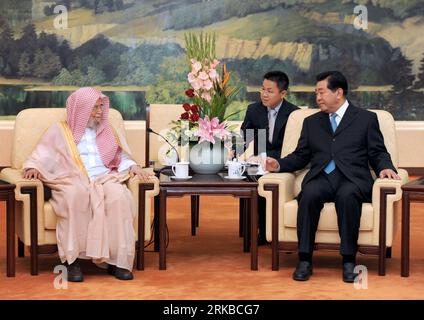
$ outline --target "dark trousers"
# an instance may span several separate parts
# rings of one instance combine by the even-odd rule
[[[315,241],[315,236],[317,229],[321,211],[325,202],[334,202],[336,209],[339,234],[341,239],[340,252],[343,255],[355,255],[357,251],[357,243],[359,232],[360,220],[363,202],[370,201],[370,196],[364,197],[358,187],[350,181],[336,168],[333,172],[328,175],[324,172],[304,185],[301,193],[298,198],[297,230],[299,254],[308,254],[312,255]]]

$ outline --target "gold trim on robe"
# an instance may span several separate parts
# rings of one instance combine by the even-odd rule
[[[73,135],[71,130],[68,125],[66,121],[61,121],[60,124],[66,141],[73,159],[76,165],[82,170],[90,181],[89,176],[83,163],[80,157],[79,152],[75,143]]]
[[[109,122],[110,127],[111,127],[116,140],[119,147],[123,150],[124,150],[123,146],[122,145],[116,130]]]

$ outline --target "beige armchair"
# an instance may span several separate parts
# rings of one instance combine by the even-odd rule
[[[16,230],[19,240],[19,257],[24,255],[24,246],[30,246],[31,262],[31,274],[38,275],[38,254],[47,253],[53,253],[57,251],[56,240],[56,216],[48,200],[48,189],[44,187],[40,180],[31,180],[23,179],[23,172],[22,167],[24,162],[31,153],[46,130],[54,123],[66,119],[66,110],[62,108],[42,108],[38,109],[25,109],[18,114],[15,121],[14,135],[12,151],[11,168],[5,168],[0,173],[0,179],[16,185],[15,193],[16,225]],[[144,241],[150,241],[151,199],[159,193],[159,183],[155,177],[150,183],[143,183],[137,178],[133,178],[128,181],[128,187],[133,195],[135,206],[139,211],[134,223],[137,236],[145,240],[137,242],[137,269],[142,270],[144,266]],[[109,120],[115,129],[125,135],[124,123],[121,115],[117,110],[111,109],[109,115]],[[138,215],[141,218],[139,222]]]
[[[148,133],[147,129],[149,128],[166,137],[167,131],[170,127],[169,123],[173,120],[177,120],[183,112],[182,104],[152,104],[146,107],[146,144],[145,143],[146,150],[145,154],[146,158],[145,162],[146,166],[152,162],[157,162],[161,163],[164,161],[163,157],[169,146],[162,138],[152,133]]]
[[[289,252],[297,250],[297,233],[296,229],[298,204],[296,198],[300,191],[302,181],[309,169],[307,168],[293,173],[272,173],[259,178],[258,194],[266,198],[266,220],[267,240],[272,242],[272,270],[279,270],[279,251]],[[385,275],[385,262],[386,254],[390,257],[390,252],[396,232],[398,211],[400,211],[401,185],[408,181],[408,173],[402,169],[398,169],[398,173],[402,180],[376,179],[373,186],[372,197],[372,203],[363,203],[358,243],[360,253],[379,255],[379,275]],[[340,242],[337,223],[337,218],[334,203],[326,203],[322,209],[315,241],[315,249],[338,249]],[[293,112],[288,119],[282,150],[282,158],[295,150],[301,131],[303,119],[319,111],[316,109],[304,109]],[[377,113],[381,131],[384,137],[386,147],[391,156],[394,166],[398,168],[398,158],[395,133],[395,121],[389,112],[378,110],[371,110]]]

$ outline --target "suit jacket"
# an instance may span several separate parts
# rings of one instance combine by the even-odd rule
[[[384,169],[391,169],[396,171],[384,144],[384,139],[380,130],[377,115],[373,112],[358,108],[350,104],[345,113],[335,132],[332,131],[328,113],[320,112],[305,118],[296,150],[284,158],[279,160],[280,172],[291,172],[302,169],[310,162],[311,168],[302,182],[302,187],[312,179],[322,172],[329,162],[334,159],[337,168],[352,182],[358,186],[364,196],[370,196],[372,190],[373,180],[369,168],[369,164],[377,175]]]
[[[260,102],[255,103],[248,106],[244,120],[241,126],[241,131],[245,140],[245,150],[247,149],[252,140],[254,140],[254,154],[258,155],[258,141],[261,136],[258,132],[258,129],[266,129],[266,136],[260,140],[266,140],[266,148],[267,156],[279,159],[281,154],[281,150],[283,141],[286,124],[290,113],[298,109],[298,107],[285,100],[284,99],[277,115],[274,128],[272,143],[268,142],[268,134],[269,130],[268,121],[268,109]],[[246,129],[252,129],[254,130],[253,134],[246,134]]]

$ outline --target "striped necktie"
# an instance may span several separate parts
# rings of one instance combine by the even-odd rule
[[[277,115],[277,110],[273,109],[272,109],[268,111],[268,119],[269,131],[268,140],[271,144],[273,140],[273,135],[274,131],[275,123]]]

